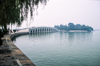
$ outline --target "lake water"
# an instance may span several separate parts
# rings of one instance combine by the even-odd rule
[[[14,39],[14,41],[13,41],[18,48],[28,57],[29,57],[30,60],[37,66],[100,66],[100,31],[93,31],[95,32],[87,33],[74,33],[76,32],[70,33],[62,33],[58,32],[54,33],[48,33],[36,34],[32,34],[20,36]]]

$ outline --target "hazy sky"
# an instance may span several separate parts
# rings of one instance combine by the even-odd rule
[[[70,22],[71,22],[75,24],[79,24],[83,25],[83,24],[91,26],[95,29],[100,29],[100,1],[98,0],[50,0],[46,3],[48,4],[43,8],[43,6],[40,6],[38,9],[38,15],[34,17],[34,21],[32,20],[30,21],[31,23],[29,27],[33,27],[31,26],[36,27],[45,26],[54,27],[54,25],[59,25],[61,24],[66,25]],[[25,23],[24,21],[21,27],[27,27],[26,25],[26,21]]]

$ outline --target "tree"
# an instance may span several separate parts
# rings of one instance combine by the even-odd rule
[[[75,26],[73,23],[69,23],[68,26],[69,30],[73,30]]]
[[[93,28],[89,26],[86,26],[86,30],[89,32],[93,31]]]
[[[73,23],[69,23],[67,27],[67,25],[63,25],[61,24],[60,26],[56,25],[53,27],[56,28],[60,30],[67,30],[65,31],[74,30],[85,30],[89,32],[93,31],[93,28],[91,26],[87,26],[78,24],[74,25]]]
[[[76,24],[75,26],[75,30],[81,30],[82,28],[80,24]]]
[[[61,28],[57,25],[56,25],[53,27],[59,29]]]
[[[60,28],[60,30],[64,30],[64,27],[61,23]]]
[[[86,26],[84,25],[82,25],[82,30],[86,30]]]
[[[68,31],[68,26],[66,25],[64,25],[64,30]]]
[[[15,24],[16,22],[17,25],[21,25],[22,21],[27,18],[28,14],[28,11],[30,11],[31,15],[30,14],[31,18],[32,18],[34,10],[37,8],[35,8],[36,6],[38,9],[38,4],[41,3],[44,5],[46,5],[46,4],[48,0],[0,0],[0,26],[4,27],[5,30],[7,30],[7,24],[8,26],[11,22],[11,24]]]

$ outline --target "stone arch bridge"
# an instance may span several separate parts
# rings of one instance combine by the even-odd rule
[[[51,32],[55,32],[60,31],[58,29],[51,27],[33,27],[35,28],[31,28],[29,29],[29,33],[44,33]]]

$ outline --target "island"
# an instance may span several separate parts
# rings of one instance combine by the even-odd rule
[[[78,24],[74,25],[74,23],[68,23],[68,25],[61,25],[63,24],[59,25],[55,25],[54,28],[56,28],[62,31],[71,32],[89,32],[93,31],[93,28],[90,26],[82,25]]]

